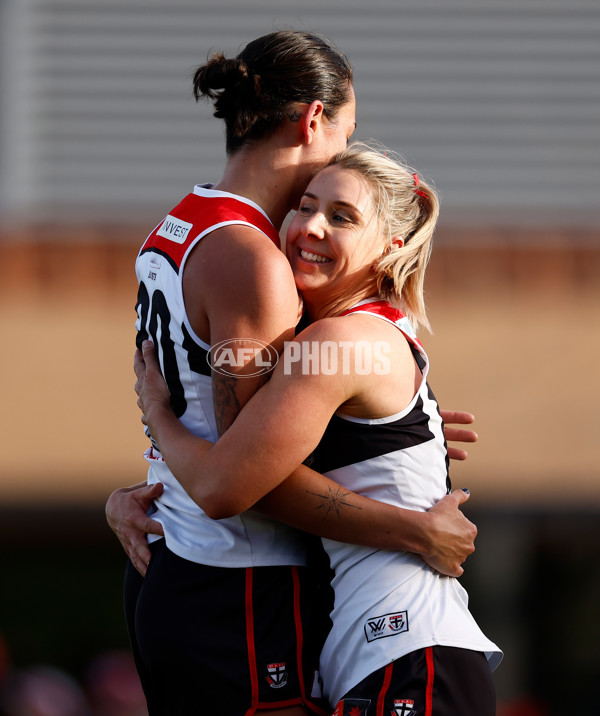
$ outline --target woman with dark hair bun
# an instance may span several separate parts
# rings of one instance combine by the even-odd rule
[[[302,531],[371,547],[414,551],[443,573],[460,575],[461,564],[472,551],[476,529],[457,508],[467,497],[461,490],[446,496],[427,514],[400,509],[359,496],[303,466],[280,488],[240,515],[214,520],[191,499],[169,469],[148,432],[152,444],[146,454],[149,466],[147,483],[115,491],[106,505],[107,518],[130,558],[125,583],[126,614],[132,645],[151,715],[249,716],[267,709],[272,716],[295,716],[321,710],[309,694],[326,628],[313,571],[308,568],[309,537]],[[311,176],[345,147],[355,127],[355,103],[349,62],[328,42],[307,32],[279,31],[252,41],[234,60],[217,53],[197,70],[194,81],[195,96],[213,99],[216,116],[225,119],[227,162],[219,183],[197,185],[151,233],[138,254],[137,346],[150,337],[155,345],[176,416],[194,435],[214,441],[229,428],[245,403],[259,389],[286,340],[292,339],[302,310],[291,269],[279,246],[279,231],[288,212],[296,207]]]

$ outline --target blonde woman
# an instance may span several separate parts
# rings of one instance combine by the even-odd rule
[[[267,493],[275,494],[304,460],[345,489],[397,507],[425,513],[450,491],[449,462],[439,409],[427,382],[428,358],[413,328],[428,325],[423,296],[423,282],[438,212],[436,194],[410,170],[379,150],[355,144],[340,154],[308,184],[287,234],[286,251],[310,325],[286,346],[269,382],[248,402],[230,428],[215,445],[196,438],[181,425],[172,412],[151,344],[146,342],[136,360],[140,408],[160,453],[149,451],[148,461],[159,473],[166,464],[192,498],[212,518],[219,519],[248,510]],[[482,633],[468,610],[466,593],[456,579],[439,574],[416,555],[322,539],[332,567],[335,604],[331,613],[332,627],[321,655],[320,678],[322,691],[336,714],[452,714],[488,716],[496,712],[491,670],[501,661],[501,651]],[[297,508],[291,503],[281,513],[283,521]],[[335,497],[342,506],[346,502],[343,490]],[[307,480],[302,489],[319,493]]]

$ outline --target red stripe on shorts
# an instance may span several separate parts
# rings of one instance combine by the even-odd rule
[[[301,607],[301,587],[300,578],[297,566],[292,566],[291,571],[293,583],[293,601],[294,617],[296,636],[296,647],[297,669],[301,698],[303,705],[309,710],[322,716],[328,716],[328,713],[320,708],[309,699],[307,699],[305,679],[304,678],[304,667],[303,658],[304,638]]]
[[[387,692],[389,688],[392,676],[393,667],[393,663],[390,663],[385,669],[382,687],[378,697],[376,709],[376,716],[384,716],[384,703]]]
[[[291,569],[293,584],[293,600],[294,618],[296,634],[296,648],[297,668],[301,695],[304,702],[306,697],[303,668],[303,638],[302,619],[300,605],[300,582],[297,567],[293,566]]]
[[[427,678],[425,700],[425,716],[432,716],[433,710],[433,695],[434,673],[434,668],[433,651],[432,647],[427,647],[425,650],[427,670]]]
[[[252,705],[246,714],[253,714],[257,708],[258,702],[258,679],[256,663],[255,643],[254,636],[253,601],[253,572],[252,568],[246,568],[245,581],[245,599],[246,621],[246,630],[251,686],[251,701]]]

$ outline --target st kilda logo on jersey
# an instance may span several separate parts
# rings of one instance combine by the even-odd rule
[[[382,638],[396,635],[405,632],[409,631],[407,611],[400,611],[389,614],[367,619],[364,625],[364,631],[368,642]]]
[[[256,339],[242,338],[235,338],[221,341],[211,347],[207,354],[207,362],[214,371],[226,376],[245,377],[252,378],[272,371],[278,362],[279,356],[274,347],[267,343]]]
[[[285,686],[288,680],[288,676],[285,663],[273,663],[267,665],[268,674],[266,679],[270,686],[277,689]]]
[[[393,716],[409,716],[414,713],[413,711],[414,705],[414,701],[406,699],[394,699],[394,711],[391,712]]]

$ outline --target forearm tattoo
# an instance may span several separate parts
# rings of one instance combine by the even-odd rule
[[[240,410],[240,404],[236,394],[236,388],[237,380],[234,378],[213,374],[212,385],[213,401],[218,435],[221,436],[230,426],[234,421]]]
[[[339,518],[343,507],[350,507],[356,509],[361,509],[360,507],[349,503],[344,499],[351,493],[345,490],[340,486],[333,488],[329,486],[327,489],[327,494],[318,493],[306,491],[315,496],[322,498],[322,503],[318,505],[315,509],[324,511],[323,520],[327,519],[330,513],[334,512]]]
[[[221,436],[232,424],[241,410],[242,406],[237,395],[236,389],[238,385],[238,378],[231,376],[225,376],[221,374],[213,373],[212,382],[213,403],[214,407],[218,435]],[[270,374],[265,374],[253,379],[256,390],[260,389],[270,378]],[[245,381],[249,378],[241,378]]]

